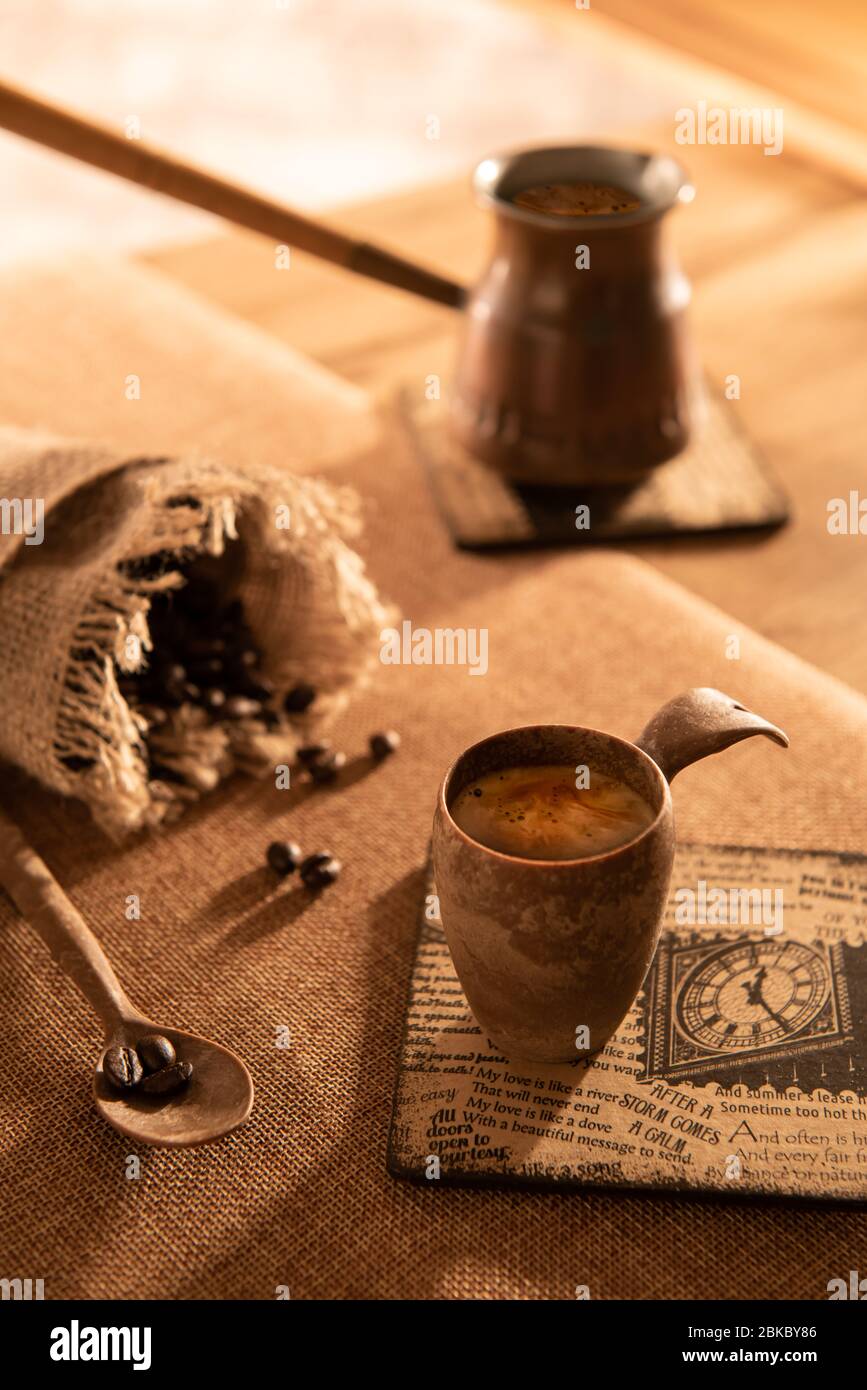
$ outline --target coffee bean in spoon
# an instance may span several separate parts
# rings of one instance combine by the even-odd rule
[[[389,730],[371,735],[369,742],[371,753],[374,758],[382,759],[396,752],[400,745],[400,736],[395,730]]]
[[[308,857],[302,862],[300,871],[303,882],[308,888],[317,889],[331,884],[339,877],[342,867],[342,863],[328,852],[319,852]]]
[[[165,1067],[171,1066],[177,1061],[175,1049],[169,1038],[159,1034],[149,1034],[140,1039],[136,1045],[136,1051],[146,1073],[154,1073]]]
[[[275,841],[270,844],[266,852],[267,863],[273,870],[282,876],[290,874],[297,868],[302,859],[302,852],[300,847],[296,842],[282,841]]]
[[[116,1089],[123,1090],[131,1089],[139,1084],[144,1074],[141,1061],[135,1049],[123,1046],[116,1046],[108,1049],[103,1056],[103,1072],[107,1079]]]
[[[193,1071],[192,1064],[188,1062],[178,1062],[145,1076],[141,1084],[141,1090],[150,1095],[167,1095],[178,1091],[189,1082]]]

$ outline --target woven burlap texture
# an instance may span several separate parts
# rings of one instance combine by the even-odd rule
[[[357,485],[366,505],[363,547],[372,577],[417,626],[487,626],[491,669],[481,678],[454,667],[381,667],[332,732],[351,756],[342,788],[282,792],[243,780],[230,783],[168,830],[111,851],[76,804],[45,793],[17,773],[5,775],[2,796],[107,948],[130,995],[151,1015],[214,1037],[240,1052],[253,1071],[258,1096],[247,1127],[217,1144],[181,1153],[141,1152],[142,1177],[127,1178],[127,1145],[92,1112],[88,1074],[101,1044],[93,1018],[5,898],[0,898],[0,1105],[2,1112],[0,1274],[45,1279],[46,1297],[271,1298],[281,1284],[296,1298],[572,1298],[579,1283],[595,1298],[823,1298],[830,1278],[863,1265],[867,1218],[859,1209],[608,1194],[414,1187],[386,1175],[386,1141],[435,793],[446,766],[469,742],[506,726],[547,720],[584,723],[632,738],[663,701],[690,685],[718,685],[785,728],[793,741],[787,753],[755,739],[681,773],[673,789],[679,832],[688,839],[863,851],[867,845],[867,703],[635,561],[609,553],[478,557],[453,552],[414,464],[394,445],[336,475]],[[204,449],[277,461],[291,414],[279,402],[281,370],[272,345],[260,353],[218,313],[199,334],[183,294],[148,317],[151,275],[112,271],[105,288],[97,268],[24,286],[18,324],[36,323],[28,343],[0,338],[10,419],[72,433],[94,430],[127,449],[143,437],[149,449]],[[263,847],[278,832],[341,855],[346,865],[340,882],[312,902],[291,883],[277,886],[262,865]],[[405,740],[397,756],[375,769],[361,755],[373,727],[396,724]],[[114,383],[120,363],[153,384],[130,413]],[[749,554],[723,547],[706,555],[725,574]],[[86,369],[73,353],[83,322],[95,326]],[[141,893],[142,919],[126,921],[125,897]],[[190,366],[175,349],[179,322],[188,336]],[[741,637],[741,660],[726,659],[731,634]],[[290,1049],[274,1046],[281,1025],[290,1029]],[[46,404],[43,364],[55,388]],[[218,407],[231,386],[233,413]]]
[[[674,795],[682,835],[719,841],[863,849],[867,819],[861,788],[867,775],[867,709],[862,699],[744,630],[740,662],[725,659],[727,639],[738,626],[635,561],[614,554],[487,560],[452,553],[408,464],[391,455],[389,476],[402,505],[387,516],[381,467],[358,475],[367,496],[380,495],[379,516],[369,535],[371,569],[397,593],[414,624],[488,627],[490,672],[479,679],[456,667],[385,667],[338,724],[336,734],[351,756],[346,786],[311,793],[234,784],[190,812],[170,833],[107,855],[72,809],[40,795],[20,799],[23,824],[108,948],[125,983],[150,1014],[214,1036],[240,1052],[253,1072],[258,1097],[248,1126],[220,1143],[187,1153],[142,1153],[142,1178],[126,1178],[127,1146],[92,1113],[86,1073],[100,1046],[94,1023],[30,931],[3,904],[1,1001],[7,1028],[5,1189],[11,1196],[0,1242],[4,1269],[45,1278],[47,1295],[270,1298],[281,1284],[296,1298],[570,1298],[585,1283],[594,1297],[823,1298],[828,1279],[855,1266],[867,1223],[860,1211],[647,1197],[414,1187],[385,1173],[387,1131],[435,788],[449,760],[467,743],[499,727],[542,720],[582,722],[633,737],[651,711],[681,688],[705,682],[726,688],[789,731],[790,752],[750,742],[681,774]],[[314,900],[292,885],[276,886],[261,863],[264,845],[279,829],[310,849],[329,848],[346,862],[340,883]],[[375,769],[361,756],[369,730],[385,722],[403,730],[402,752]],[[142,921],[129,924],[122,909],[128,892],[141,894]],[[274,1045],[282,1026],[289,1028],[291,1048]]]

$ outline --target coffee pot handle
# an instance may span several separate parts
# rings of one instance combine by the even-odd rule
[[[661,707],[644,728],[635,743],[655,761],[669,782],[685,767],[698,760],[721,751],[735,743],[757,734],[763,734],[785,748],[789,745],[788,737],[782,730],[747,709],[731,697],[714,688],[693,688],[674,698]]]

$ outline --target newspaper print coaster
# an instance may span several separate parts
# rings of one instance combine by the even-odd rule
[[[427,474],[437,503],[456,544],[464,548],[588,543],[776,527],[788,520],[788,503],[736,419],[737,405],[707,391],[705,419],[697,428],[696,439],[682,454],[655,470],[645,482],[634,488],[533,488],[510,483],[450,440],[446,426],[446,407],[441,400],[410,411],[405,396],[399,403],[400,413]],[[589,509],[589,513],[577,513],[579,505]]]
[[[420,1180],[630,1188],[861,1201],[867,1199],[867,856],[707,845],[679,846],[662,938],[642,990],[615,1038],[592,1060],[550,1066],[504,1058],[477,1026],[464,999],[438,919],[435,883],[430,879],[424,901],[400,1060],[387,1164],[394,1176]]]

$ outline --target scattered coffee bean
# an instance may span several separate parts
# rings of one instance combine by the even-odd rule
[[[307,710],[316,698],[316,690],[312,685],[305,683],[299,683],[288,692],[284,700],[284,708],[287,713],[302,713]]]
[[[342,867],[341,862],[330,854],[326,852],[320,852],[307,857],[302,863],[300,871],[303,882],[308,888],[317,889],[331,884],[339,877]]]
[[[103,1058],[103,1071],[106,1078],[116,1089],[123,1090],[131,1089],[139,1084],[143,1075],[143,1066],[135,1049],[116,1045],[106,1051]]]
[[[177,1061],[175,1049],[170,1039],[162,1035],[156,1034],[150,1034],[140,1039],[135,1047],[145,1071],[149,1073],[154,1073],[165,1067],[171,1066]]]
[[[371,736],[369,742],[371,753],[374,758],[382,759],[397,751],[400,745],[400,735],[394,730],[375,733]]]
[[[218,687],[212,687],[205,692],[204,702],[207,708],[212,711],[219,711],[225,706],[226,700],[226,696],[225,691]]]
[[[290,874],[297,868],[302,859],[302,852],[300,847],[296,842],[280,841],[275,841],[268,846],[266,857],[268,864],[274,871],[283,876]]]
[[[297,754],[298,761],[305,765],[308,765],[321,760],[331,752],[331,745],[327,742],[322,742],[305,745],[298,749]]]
[[[149,1094],[167,1095],[177,1091],[187,1084],[193,1072],[192,1064],[188,1062],[176,1062],[145,1077],[141,1084],[141,1090]]]
[[[328,752],[324,757],[309,763],[309,770],[312,780],[318,784],[330,783],[336,779],[340,770],[346,765],[346,756],[344,752]]]

